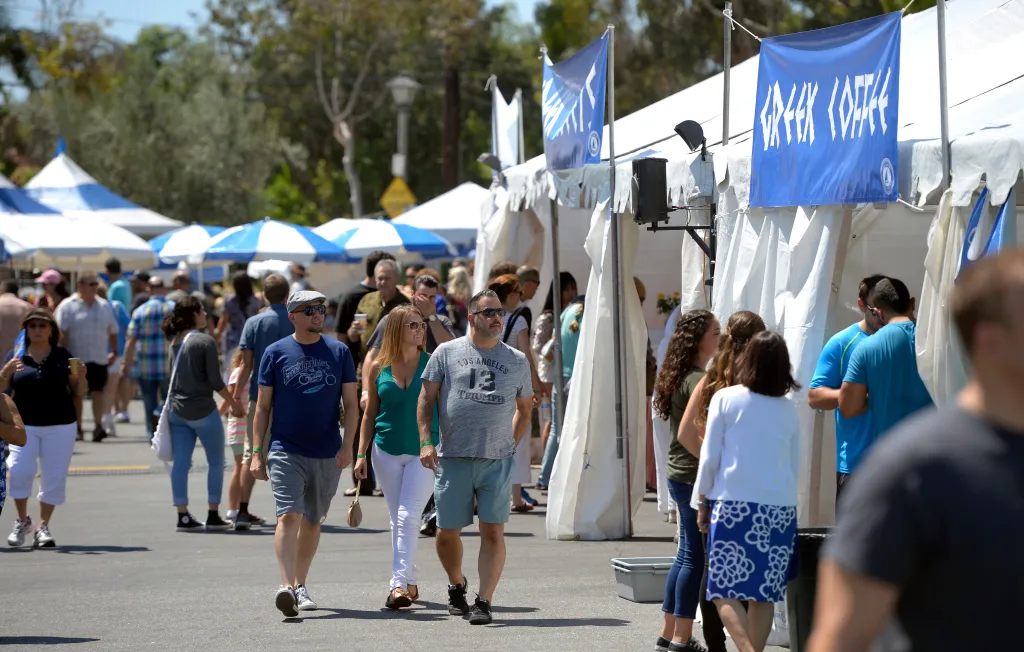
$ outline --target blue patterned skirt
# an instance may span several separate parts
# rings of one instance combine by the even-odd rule
[[[709,569],[707,587],[707,599],[712,600],[721,598],[762,602],[776,602],[784,599],[786,586],[796,568],[793,557],[797,529],[796,508],[761,504],[748,501],[714,501],[711,514],[709,544]]]

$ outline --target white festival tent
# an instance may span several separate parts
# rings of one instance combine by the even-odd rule
[[[542,156],[506,171],[507,189],[493,187],[478,241],[477,286],[486,279],[486,268],[501,258],[537,255],[543,283],[551,282],[551,198],[559,199],[559,242],[564,267],[575,274],[583,290],[589,263],[583,253],[587,228],[606,220],[605,200],[623,215],[623,243],[638,242],[635,258],[624,248],[624,280],[635,274],[645,280],[649,295],[681,289],[684,309],[703,307],[706,262],[700,250],[679,232],[648,232],[630,221],[631,158],[651,156],[667,158],[669,203],[680,206],[710,195],[717,204],[718,246],[713,309],[723,320],[739,309],[755,310],[786,337],[798,381],[806,388],[827,335],[856,320],[855,301],[859,279],[879,271],[903,279],[918,295],[920,369],[938,403],[946,402],[957,385],[934,371],[955,368],[956,351],[944,309],[974,197],[983,179],[988,185],[992,207],[1004,203],[1024,166],[1024,120],[1016,119],[1024,98],[1024,61],[1015,53],[1024,35],[1024,0],[951,0],[947,2],[947,81],[952,147],[952,190],[939,197],[942,178],[939,133],[938,45],[935,8],[904,17],[902,29],[899,123],[899,188],[902,197],[915,204],[852,207],[826,206],[763,210],[749,208],[750,135],[755,124],[757,56],[731,70],[729,146],[721,147],[723,74],[712,77],[615,122],[616,172],[615,196],[610,198],[607,164],[551,174]],[[588,333],[590,301],[588,305],[551,491],[564,496],[547,514],[548,538],[604,539],[621,537],[622,488],[618,473],[593,478],[598,459],[615,463],[614,388],[598,379],[612,376],[612,329]],[[832,416],[808,409],[805,390],[794,397],[801,411],[804,443],[799,493],[801,526],[827,524],[834,518],[834,428]],[[684,118],[701,123],[709,143],[708,161],[690,152],[672,130]],[[643,437],[632,436],[634,508],[642,487]],[[634,286],[624,282],[627,342],[634,339]],[[644,433],[643,414],[628,395],[631,432]],[[610,316],[611,294],[589,291],[598,295],[594,314]],[[643,376],[643,357],[631,351],[630,382]],[[654,346],[660,338],[650,304],[644,314]],[[590,282],[601,283],[604,267],[595,266]],[[667,275],[675,281],[675,288],[656,284]],[[925,256],[929,261],[929,284],[925,282]],[[603,157],[609,155],[606,126]],[[593,491],[601,483],[615,486]]]
[[[80,271],[101,271],[107,258],[116,257],[124,264],[148,268],[155,264],[156,260],[153,250],[146,241],[124,229],[111,224],[84,219],[64,216],[43,217],[32,215],[4,215],[0,221],[0,236],[7,244],[15,264],[27,264],[37,268],[49,267],[66,270]]]
[[[471,182],[465,182],[457,187],[413,208],[392,220],[392,223],[412,226],[429,231],[460,248],[472,247],[476,242],[480,223],[479,217],[481,206],[490,199],[490,192],[478,184]]]
[[[183,223],[137,205],[118,195],[101,184],[82,169],[65,153],[61,152],[25,185],[25,191],[35,200],[58,211],[66,216],[87,219],[119,226],[141,236],[152,237],[182,227]]]

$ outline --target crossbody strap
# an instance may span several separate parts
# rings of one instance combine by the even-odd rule
[[[168,393],[173,388],[173,384],[176,374],[177,369],[185,344],[191,335],[195,334],[198,331],[191,331],[184,337],[177,353],[172,367],[172,371],[168,385]]]

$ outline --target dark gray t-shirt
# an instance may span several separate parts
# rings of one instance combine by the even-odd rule
[[[388,314],[381,318],[367,343],[368,349],[379,349],[388,318]],[[438,345],[430,327],[430,322],[427,322],[426,352],[433,354]],[[449,318],[442,315],[437,315],[438,320],[450,334],[454,335],[453,326]]]
[[[846,484],[838,507],[839,522],[824,554],[848,570],[900,587],[895,616],[872,650],[876,652],[955,650],[1019,650],[1021,633],[1012,625],[1024,610],[1024,461],[1024,433],[1005,431],[956,407],[909,418],[878,443]]]
[[[187,420],[200,420],[218,408],[213,395],[225,386],[220,369],[220,362],[216,343],[212,337],[204,333],[195,333],[188,337],[181,354],[174,380],[169,390],[168,400],[172,411],[180,417]],[[181,345],[174,345],[171,349],[170,364],[173,368],[175,357]]]
[[[517,399],[533,395],[529,363],[524,354],[500,342],[490,349],[478,349],[466,336],[439,345],[429,361],[422,375],[423,380],[440,383],[439,404],[440,444],[438,448],[438,456],[490,459],[502,459],[512,457],[515,448],[512,425]]]

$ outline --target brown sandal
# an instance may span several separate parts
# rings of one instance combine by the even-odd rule
[[[394,610],[397,610],[411,606],[412,602],[408,592],[400,587],[397,587],[390,592],[385,604],[386,608]]]
[[[416,603],[419,599],[418,589],[417,585],[407,585],[407,592],[411,601]]]

